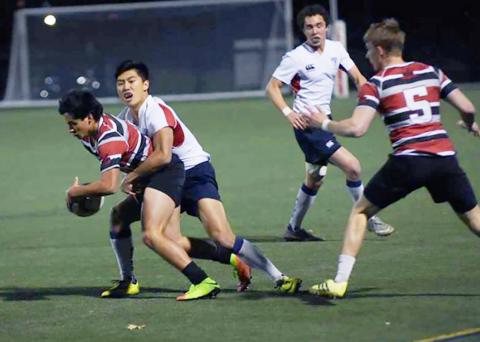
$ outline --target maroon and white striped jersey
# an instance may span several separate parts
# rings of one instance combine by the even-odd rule
[[[427,156],[449,156],[455,154],[455,149],[441,122],[440,115],[440,99],[445,97],[456,88],[449,78],[440,70],[432,66],[417,62],[409,62],[401,64],[389,66],[378,73],[362,86],[359,93],[358,106],[368,106],[373,108],[381,115],[389,133],[394,155]]]
[[[101,163],[101,173],[117,167],[122,171],[128,173],[134,169],[152,153],[153,147],[149,138],[141,134],[139,130],[132,124],[108,114],[103,114],[99,120],[97,134],[92,137],[84,137],[81,141],[85,148],[99,159]]]

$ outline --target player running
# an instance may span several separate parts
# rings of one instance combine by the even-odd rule
[[[358,200],[363,192],[363,184],[360,178],[361,169],[358,159],[338,142],[333,134],[313,127],[307,127],[302,115],[309,107],[320,106],[324,112],[331,116],[330,104],[334,86],[335,76],[339,69],[347,72],[358,88],[364,83],[365,79],[358,69],[341,43],[326,39],[329,20],[328,12],[320,5],[310,5],[300,11],[297,18],[297,24],[306,36],[305,42],[285,55],[275,71],[266,89],[269,97],[275,106],[283,113],[294,129],[295,137],[305,156],[305,181],[298,191],[294,207],[283,239],[289,241],[317,241],[321,239],[301,227],[302,222],[307,212],[312,205],[321,186],[326,173],[328,164],[333,164],[342,170],[346,177],[346,187],[354,202]],[[380,236],[386,236],[394,233],[394,228],[383,222],[376,216],[372,216],[368,223],[368,229]],[[281,90],[283,84],[290,84],[295,94],[295,98],[292,110],[287,104]]]
[[[384,165],[374,176],[368,184],[363,195],[353,208],[347,224],[341,253],[339,257],[336,277],[310,288],[310,292],[317,295],[329,297],[345,297],[348,281],[364,238],[368,218],[417,189],[426,187],[435,203],[448,202],[457,215],[476,235],[480,237],[480,210],[471,185],[465,173],[458,164],[454,147],[440,119],[440,99],[446,100],[459,111],[465,127],[475,136],[479,136],[479,128],[474,119],[475,108],[471,102],[451,81],[441,70],[424,63],[404,61],[402,55],[405,38],[405,34],[395,19],[386,19],[380,22],[371,24],[364,37],[367,50],[367,57],[377,73],[360,90],[358,104],[350,118],[338,122],[330,120],[318,107],[318,112],[310,112],[310,122],[325,131],[349,137],[360,137],[366,133],[377,112],[381,115],[389,133],[393,151]]]

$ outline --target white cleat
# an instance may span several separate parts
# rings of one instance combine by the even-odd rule
[[[372,216],[368,221],[367,228],[369,231],[374,233],[378,236],[384,237],[390,235],[395,231],[394,227],[388,224],[383,222],[379,217],[375,216]]]

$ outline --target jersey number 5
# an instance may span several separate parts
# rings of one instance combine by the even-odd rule
[[[432,116],[432,112],[430,104],[427,100],[423,100],[415,101],[415,96],[426,96],[428,93],[426,87],[423,86],[409,89],[403,91],[407,106],[411,111],[415,111],[416,112],[410,115],[410,119],[413,123],[418,124],[426,123],[431,121]]]

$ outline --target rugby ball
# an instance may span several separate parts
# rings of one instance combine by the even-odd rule
[[[74,197],[69,200],[67,198],[67,209],[72,213],[78,216],[83,217],[87,217],[92,215],[98,212],[102,208],[104,201],[104,196],[80,196],[78,197]]]

